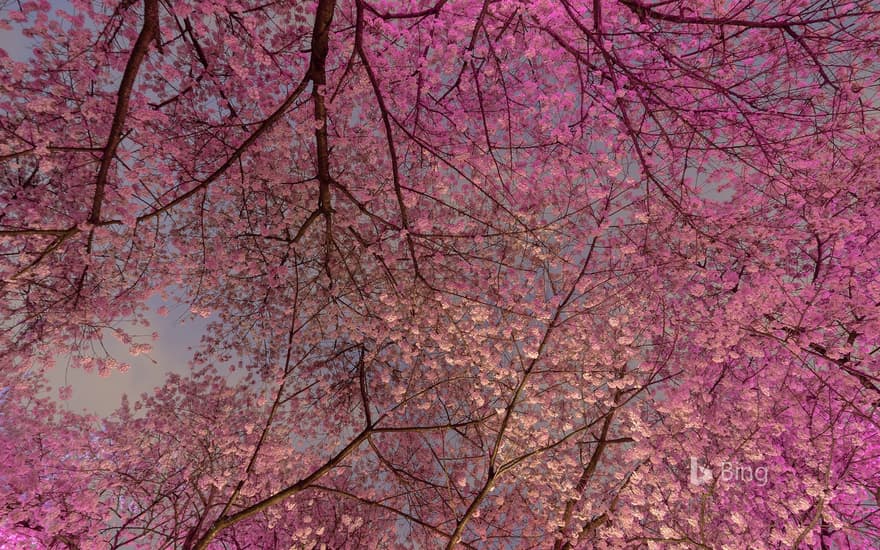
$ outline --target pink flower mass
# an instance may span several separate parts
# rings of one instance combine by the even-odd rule
[[[880,549],[880,2],[863,0],[70,0],[0,0],[0,31],[27,47],[0,50],[0,547],[60,549],[453,549]],[[57,362],[95,378],[128,368],[109,340],[145,358],[163,345],[149,324],[172,311],[206,327],[180,371],[104,416],[71,411],[77,386],[51,387],[46,378]]]

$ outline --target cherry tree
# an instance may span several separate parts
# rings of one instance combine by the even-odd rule
[[[804,548],[873,548],[880,544],[880,184],[877,82],[880,6],[870,1],[412,0],[117,2],[4,1],[1,23],[34,43],[24,61],[0,52],[0,350],[0,539],[11,545],[53,548]],[[60,356],[95,375],[126,367],[102,347],[112,337],[147,354],[150,342],[138,334],[155,296],[183,304],[210,323],[185,376],[175,375],[104,419],[71,413],[45,390],[44,374]]]

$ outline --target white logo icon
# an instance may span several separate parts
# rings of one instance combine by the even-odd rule
[[[696,457],[690,457],[690,478],[689,480],[692,485],[700,486],[711,482],[713,478],[712,472],[709,468],[705,468],[700,465]]]

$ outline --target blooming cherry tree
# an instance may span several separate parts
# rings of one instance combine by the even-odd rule
[[[34,43],[27,60],[0,53],[0,464],[0,540],[12,545],[54,548],[786,548],[874,548],[880,545],[880,192],[878,68],[880,9],[876,2],[563,0],[74,1],[59,7],[42,0],[1,3],[4,24]],[[176,375],[104,419],[69,413],[45,392],[44,373],[62,355],[81,368],[105,373],[126,366],[101,346],[111,333],[137,353],[149,353],[148,341],[137,335],[155,295],[183,303],[210,323],[185,376]]]

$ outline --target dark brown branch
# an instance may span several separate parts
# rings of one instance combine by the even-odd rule
[[[385,20],[398,19],[422,18],[432,15],[437,15],[445,4],[446,4],[447,0],[441,0],[431,8],[424,9],[416,12],[412,12],[408,13],[404,12],[380,12],[374,7],[368,3],[364,2],[363,5],[366,9],[378,17]]]
[[[732,26],[750,28],[757,28],[782,29],[794,26],[806,26],[811,24],[828,22],[845,17],[843,16],[832,16],[809,19],[794,19],[786,21],[759,21],[730,18],[697,17],[671,14],[658,11],[637,0],[620,0],[618,1],[640,17],[646,16],[653,19],[682,24],[716,25]],[[862,15],[872,15],[880,12],[874,11],[859,12]],[[855,16],[855,14],[847,14],[847,16]]]
[[[76,227],[65,229],[20,229],[0,230],[0,237],[11,237],[25,235],[40,235],[63,236],[76,232]]]
[[[235,164],[248,148],[252,145],[264,134],[274,126],[286,113],[309,83],[309,73],[307,73],[296,89],[289,94],[283,103],[250,134],[235,150],[226,161],[206,178],[198,183],[195,187],[173,199],[167,203],[137,218],[138,222],[146,221],[168,211],[206,188],[224,174],[228,168]]]
[[[605,417],[598,440],[596,447],[593,452],[587,465],[584,469],[575,489],[576,492],[579,496],[585,489],[597,468],[600,460],[609,442],[607,437],[614,415],[615,409],[611,409]],[[577,501],[574,498],[567,500],[563,515],[563,524],[560,530],[564,536],[569,527]],[[570,550],[571,546],[571,542],[558,537],[554,544],[554,550]],[[620,396],[618,391],[615,400]]]
[[[332,201],[330,192],[331,178],[329,165],[329,151],[327,125],[327,113],[324,96],[324,87],[326,83],[326,59],[329,49],[329,32],[335,6],[335,0],[322,0],[318,5],[313,29],[310,66],[309,72],[313,83],[312,96],[314,108],[317,177],[319,184],[318,210],[323,214],[325,222],[325,269],[332,282],[329,265],[329,258],[332,241]]]
[[[408,216],[401,188],[399,163],[390,120],[390,116],[374,72],[370,64],[363,46],[362,38],[364,21],[363,16],[363,2],[357,1],[357,25],[355,37],[355,47],[361,59],[375,95],[383,123],[392,169],[392,176],[395,194],[401,217],[401,224],[407,232],[405,237],[416,276],[420,280],[425,281],[420,271],[413,240],[409,230]]]
[[[132,89],[141,65],[147,53],[151,42],[157,34],[159,27],[158,0],[144,0],[144,20],[141,30],[135,43],[123,74],[121,83],[117,93],[117,100],[113,119],[102,157],[96,180],[96,186],[89,218],[89,222],[93,224],[100,223],[101,210],[110,167],[121,139],[124,126],[128,111]]]
[[[205,550],[213,538],[221,531],[270,507],[283,501],[289,497],[303,491],[325,475],[363,443],[371,432],[369,428],[362,431],[341,450],[306,477],[282,490],[251,505],[230,516],[218,518],[203,536],[192,546],[192,550]]]
[[[784,31],[794,39],[808,55],[814,63],[822,78],[824,84],[836,90],[837,86],[832,81],[825,70],[825,69],[815,53],[811,50],[806,42],[801,35],[798,35],[791,27],[785,26]]]

